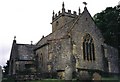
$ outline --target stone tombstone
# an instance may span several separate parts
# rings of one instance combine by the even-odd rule
[[[101,80],[102,79],[100,74],[95,72],[93,75],[92,81],[93,80]]]
[[[91,77],[88,71],[84,71],[83,70],[79,71],[78,79],[81,80],[91,80]]]
[[[0,65],[0,82],[2,82],[2,67]]]
[[[65,80],[72,80],[72,69],[68,64],[65,69]]]

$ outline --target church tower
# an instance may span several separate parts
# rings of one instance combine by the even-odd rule
[[[63,1],[62,7],[62,11],[61,12],[59,11],[57,15],[57,13],[55,14],[54,10],[53,12],[52,21],[51,25],[52,23],[52,32],[53,32],[64,26],[65,24],[71,21],[80,15],[80,9],[79,7],[79,12],[77,16],[76,10],[75,12],[74,10],[72,14],[70,9],[69,11],[68,9],[68,12],[66,12],[64,3]]]

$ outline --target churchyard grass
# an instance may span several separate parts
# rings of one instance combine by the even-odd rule
[[[33,81],[25,81],[28,82],[67,82],[63,80],[53,79],[43,79],[45,80]],[[71,82],[75,82],[77,80],[71,80],[73,81],[69,81]]]
[[[4,78],[3,77],[2,82],[15,82],[15,80],[11,78]]]
[[[44,80],[39,80],[27,81],[23,81],[26,82],[67,82],[63,80],[53,79],[42,79]],[[117,77],[111,77],[105,78],[107,77],[102,77],[102,81],[104,82],[108,81],[112,82],[116,82],[116,80],[120,82],[120,76],[119,78]],[[1,82],[15,82],[15,80],[11,78],[3,78],[3,81]],[[75,79],[70,82],[76,82],[76,79]]]

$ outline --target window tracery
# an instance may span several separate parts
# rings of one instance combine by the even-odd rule
[[[83,39],[83,58],[84,60],[93,61],[95,60],[95,53],[93,40],[91,36],[89,35],[91,34],[86,34]]]

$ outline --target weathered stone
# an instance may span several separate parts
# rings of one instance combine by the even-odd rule
[[[47,73],[58,73],[58,75],[60,79],[71,80],[72,78],[72,73],[76,71],[78,74],[80,80],[90,80],[92,76],[92,75],[88,74],[90,73],[89,70],[96,71],[96,70],[114,73],[119,73],[118,68],[118,52],[116,48],[110,47],[103,42],[105,42],[101,32],[100,31],[95,24],[92,17],[87,9],[87,7],[85,7],[83,12],[81,14],[79,10],[79,16],[75,13],[72,14],[69,9],[69,12],[66,12],[64,7],[63,6],[62,11],[62,12],[55,16],[53,12],[52,29],[52,33],[45,37],[43,37],[39,40],[37,44],[33,45],[21,44],[18,45],[14,39],[12,48],[11,52],[10,65],[9,73],[12,75],[17,73],[17,71],[23,70],[24,66],[25,67],[31,68],[28,66],[36,66],[37,69],[36,69],[38,73],[45,77]],[[100,79],[100,78],[99,74],[96,78],[95,76],[94,79]],[[28,60],[33,60],[30,62],[28,62]],[[77,72],[76,69],[80,69]],[[32,61],[35,61],[35,63],[33,62]],[[28,70],[27,68],[25,71]],[[16,61],[19,60],[21,61]]]
[[[72,80],[72,72],[73,74],[72,66],[71,68],[68,64],[65,69],[65,80]]]
[[[89,71],[81,71],[77,74],[79,74],[78,77],[79,80],[91,80],[91,77],[89,73],[87,72]]]
[[[93,75],[92,80],[98,80],[96,81],[101,80],[102,80],[102,78],[100,74],[95,72]]]

